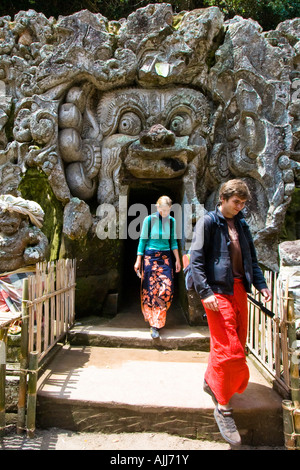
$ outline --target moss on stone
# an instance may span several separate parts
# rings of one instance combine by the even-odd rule
[[[15,108],[15,104],[16,103],[12,102],[10,113],[8,117],[8,120],[5,126],[5,130],[7,141],[9,142],[13,141],[13,133]]]
[[[26,199],[32,200],[40,204],[45,213],[43,228],[41,229],[48,239],[50,248],[49,253],[49,260],[53,260],[58,259],[61,241],[63,221],[63,208],[61,203],[56,198],[45,174],[37,169],[33,168],[29,168],[26,172],[22,179],[18,189],[21,193],[22,197]]]
[[[179,28],[186,13],[186,11],[183,11],[175,15],[173,15],[173,18],[172,25],[175,30],[179,29]]]

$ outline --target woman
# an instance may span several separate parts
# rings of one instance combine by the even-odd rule
[[[166,319],[166,314],[172,302],[174,289],[174,285],[173,262],[171,252],[173,251],[175,258],[175,269],[178,273],[181,269],[176,236],[176,223],[174,218],[170,216],[172,202],[170,198],[166,196],[161,196],[156,203],[157,212],[145,218],[143,224],[137,252],[137,258],[134,267],[135,272],[142,277],[141,294],[141,302],[142,310],[145,320],[149,322],[150,326],[151,338],[159,338],[159,329],[165,326]],[[144,257],[142,270],[142,257]]]

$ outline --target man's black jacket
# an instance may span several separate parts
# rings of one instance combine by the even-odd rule
[[[230,239],[228,229],[228,225],[220,210],[216,206],[216,210],[208,213],[197,222],[190,254],[191,269],[195,288],[201,298],[205,298],[215,293],[219,293],[232,295],[234,281],[230,256]],[[267,287],[263,274],[258,264],[256,252],[250,230],[241,212],[234,219],[239,236],[239,240],[242,253],[244,270],[245,274],[244,279],[245,290],[250,293],[252,283],[258,291]]]

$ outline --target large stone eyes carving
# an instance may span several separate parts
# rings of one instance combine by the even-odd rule
[[[190,134],[192,130],[192,123],[191,119],[189,115],[185,113],[178,115],[176,115],[170,122],[170,127],[169,125],[170,130],[174,132],[176,136],[183,136],[190,135]]]
[[[142,129],[142,125],[141,120],[138,115],[132,112],[125,112],[121,117],[119,122],[118,131],[120,133],[128,135],[139,135]]]
[[[140,134],[143,128],[141,120],[139,116],[133,112],[125,112],[121,117],[119,121],[118,129],[118,133],[135,136]],[[182,113],[174,116],[171,120],[168,127],[175,135],[180,136],[185,136],[190,135],[193,129],[192,121],[190,116],[186,113]]]

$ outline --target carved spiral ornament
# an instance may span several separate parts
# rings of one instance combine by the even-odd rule
[[[48,143],[51,139],[55,132],[56,126],[55,117],[48,112],[43,110],[39,110],[32,115],[30,122],[30,127],[33,140],[39,144],[44,144]]]

